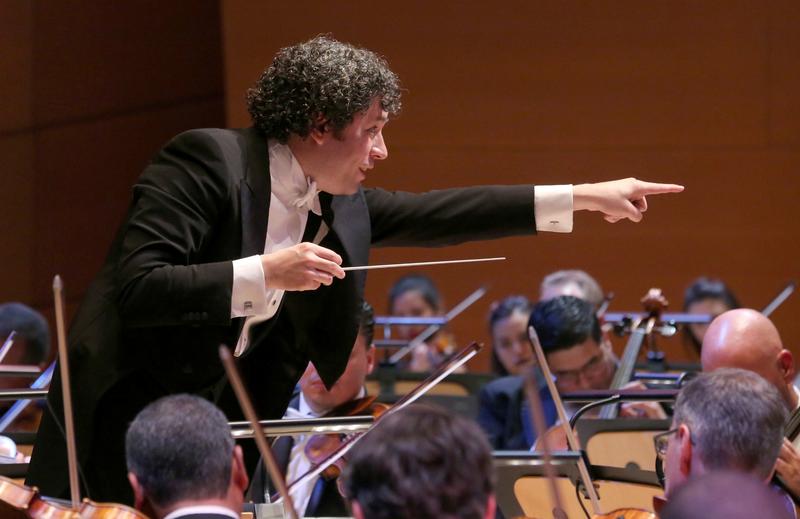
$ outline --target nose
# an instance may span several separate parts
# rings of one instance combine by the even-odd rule
[[[578,378],[575,385],[578,390],[587,390],[596,389],[593,387],[592,380],[582,371],[577,374]]]
[[[382,132],[379,132],[373,143],[372,148],[370,152],[370,156],[375,160],[385,160],[388,156],[388,150],[386,146]]]

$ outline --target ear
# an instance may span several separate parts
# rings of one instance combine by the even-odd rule
[[[328,123],[329,123],[328,119],[321,114],[319,114],[314,120],[313,124],[310,130],[309,135],[314,142],[319,145],[323,143],[326,137],[326,134],[329,134]]]
[[[373,371],[375,366],[376,352],[376,348],[373,342],[367,348],[367,353],[366,351],[367,359],[367,374],[371,374]]]
[[[485,510],[484,519],[493,519],[496,514],[496,499],[493,493],[488,496],[486,511]]]
[[[142,510],[145,500],[145,493],[143,488],[138,481],[138,479],[134,473],[128,471],[127,477],[134,494],[134,507],[138,510]]]
[[[692,467],[692,462],[693,446],[691,442],[691,434],[689,429],[685,424],[681,424],[676,434],[676,439],[679,443],[679,447],[680,451],[679,456],[679,469],[683,476],[688,479],[691,473]]]
[[[783,380],[789,384],[793,382],[796,373],[792,353],[786,349],[782,349],[777,358],[778,363],[778,367],[782,375]]]
[[[231,483],[236,489],[241,490],[242,496],[249,486],[249,480],[243,459],[243,452],[240,445],[235,445],[233,452]]]

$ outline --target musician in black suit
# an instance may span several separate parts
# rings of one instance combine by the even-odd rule
[[[339,415],[335,410],[343,410],[343,415],[370,414],[368,406],[355,414],[344,411],[345,408],[357,409],[371,399],[366,395],[365,385],[366,377],[372,372],[375,362],[375,348],[373,344],[374,324],[374,313],[370,304],[363,302],[359,332],[346,368],[342,375],[330,390],[325,388],[314,366],[310,362],[299,383],[300,391],[290,403],[284,418],[304,418],[325,416],[333,411],[333,415]],[[337,480],[318,477],[299,487],[293,487],[290,491],[295,508],[305,517],[345,517],[350,515],[345,501],[338,490]],[[310,440],[314,441],[310,435],[294,436],[283,436],[275,440],[272,446],[273,453],[287,483],[290,484],[313,467],[305,450]],[[268,475],[262,460],[260,461],[253,475],[248,497],[255,503],[266,503],[265,494],[274,494],[277,490]]]
[[[220,343],[234,347],[260,417],[280,418],[307,363],[312,360],[326,386],[332,386],[345,368],[356,335],[365,272],[344,272],[341,267],[368,264],[370,246],[409,245],[436,246],[550,230],[570,230],[573,210],[600,210],[608,220],[641,219],[647,194],[677,191],[682,187],[629,180],[571,186],[501,186],[442,190],[421,195],[360,188],[367,172],[388,154],[381,129],[400,108],[400,89],[396,76],[377,54],[323,37],[281,50],[247,97],[254,128],[242,130],[192,130],[175,137],[155,157],[134,186],[132,203],[98,277],[92,283],[71,325],[69,337],[78,455],[88,492],[94,499],[131,502],[124,476],[123,438],[126,424],[148,403],[170,393],[187,392],[215,400],[232,420],[240,416],[216,352]],[[55,376],[48,399],[54,414],[44,416],[26,480],[50,496],[67,495],[66,447],[58,422],[63,422],[59,374]]]
[[[235,445],[226,418],[223,413],[207,400],[191,395],[182,394],[165,397],[150,404],[138,414],[128,429],[126,436],[126,457],[129,481],[135,497],[135,507],[156,519],[238,519],[248,483],[241,448]]]

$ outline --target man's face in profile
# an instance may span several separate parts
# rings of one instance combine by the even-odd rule
[[[381,130],[388,121],[388,113],[381,108],[380,100],[375,98],[365,112],[357,113],[352,122],[339,132],[327,130],[319,137],[320,141],[318,152],[325,165],[312,176],[320,190],[336,195],[346,195],[356,193],[361,183],[365,180],[367,171],[374,167],[375,161],[387,158],[388,153]]]

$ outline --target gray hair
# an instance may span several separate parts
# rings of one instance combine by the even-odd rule
[[[575,284],[583,291],[584,295],[582,298],[590,302],[595,308],[599,307],[603,300],[604,296],[602,289],[597,281],[590,275],[582,270],[560,270],[546,275],[540,286],[540,294],[543,294],[547,288],[561,286],[569,284]]]
[[[743,470],[765,479],[771,474],[782,443],[784,425],[787,418],[787,411],[784,403],[775,387],[755,373],[740,369],[725,368],[699,375],[682,389],[675,404],[673,422],[675,426],[686,424],[689,428],[700,459],[708,470],[728,469]]]
[[[157,506],[164,507],[185,499],[224,497],[227,493],[231,475],[234,443],[225,415],[216,407],[208,401],[193,395],[182,394],[164,397],[150,404],[139,413],[131,424],[126,435],[126,458],[128,470],[135,474],[150,500]]]

